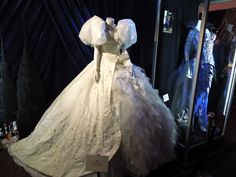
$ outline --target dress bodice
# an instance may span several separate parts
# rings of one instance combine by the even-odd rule
[[[104,44],[101,46],[100,47],[100,52],[103,53],[109,53],[117,55],[121,54],[120,53],[120,48],[118,44],[118,42],[114,41],[116,40],[111,39],[109,40]]]
[[[184,54],[185,52],[185,61],[191,60],[191,59],[195,58],[197,54],[197,50],[200,33],[196,28],[193,28],[189,33],[186,40]],[[213,49],[215,37],[215,34],[208,32],[206,32],[205,35],[202,51],[201,65],[206,63],[215,66],[214,56],[213,55]]]

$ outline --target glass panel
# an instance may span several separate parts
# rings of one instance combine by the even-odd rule
[[[180,130],[181,134],[179,141],[184,144],[194,143],[200,140],[198,136],[205,136],[207,132],[208,125],[207,116],[207,112],[208,98],[213,76],[214,70],[213,45],[214,47],[215,34],[212,34],[208,29],[204,30],[205,11],[202,16],[204,17],[203,20],[187,21],[186,30],[186,37],[183,41],[183,54],[182,61],[175,72],[174,77],[175,77],[174,84],[173,94],[171,105],[171,109],[175,117],[178,126]],[[205,37],[203,37],[203,33],[205,33]]]
[[[208,114],[213,118],[215,128],[214,132],[214,136],[220,136],[224,132],[224,128],[226,124],[227,114],[230,108],[233,91],[235,80],[235,65],[236,35],[236,9],[232,9],[225,11],[209,12],[209,24],[215,16],[220,13],[223,13],[218,21],[220,22],[218,26],[217,25],[218,22],[215,22],[216,26],[217,36],[215,41],[214,50],[215,68],[215,72],[214,77],[209,99],[209,104],[208,106],[209,110]]]
[[[202,14],[203,18],[203,26],[201,27],[202,20],[198,20],[198,15],[193,15],[194,13],[198,14],[199,4],[191,4],[194,6],[187,5],[182,9],[177,10],[171,9],[164,9],[163,26],[163,37],[166,41],[163,40],[162,49],[162,53],[168,53],[163,56],[173,56],[168,54],[171,50],[172,51],[179,55],[174,56],[172,61],[166,66],[161,66],[160,70],[162,71],[162,68],[177,66],[168,76],[169,85],[162,82],[159,84],[166,85],[166,93],[162,91],[162,85],[160,91],[163,96],[163,100],[167,96],[171,99],[166,104],[170,107],[180,131],[179,142],[186,145],[190,143],[194,143],[199,141],[201,137],[206,135],[208,127],[207,112],[208,98],[213,76],[214,70],[213,48],[215,36],[211,34],[208,30],[204,30],[204,22],[206,18],[206,10],[208,7],[208,0],[202,8],[205,9]],[[167,32],[166,22],[168,18],[172,20],[171,24],[171,32]],[[163,72],[159,78],[164,78],[166,71]],[[177,48],[165,50],[171,45]],[[201,61],[199,60],[200,56],[201,47],[203,48],[202,53]],[[190,6],[195,11],[191,14],[189,10]],[[211,57],[206,57],[207,53],[211,53]],[[203,38],[204,31],[208,34]],[[181,14],[180,10],[184,10],[184,14]],[[166,64],[165,60],[159,64]],[[200,65],[203,69],[198,69]],[[194,101],[193,97],[196,97],[195,102]],[[168,41],[173,44],[168,44]],[[198,79],[195,78],[199,75]],[[168,58],[164,59],[168,61]],[[203,132],[197,130],[199,129]],[[188,18],[192,16],[192,18]],[[176,45],[172,45],[176,43]]]
[[[207,9],[206,3],[199,8],[194,4],[183,5],[177,9],[173,8],[174,4],[170,7],[163,1],[162,18],[162,28],[160,31],[161,37],[159,41],[159,54],[157,64],[157,82],[156,86],[166,105],[170,108],[175,118],[180,133],[179,138],[179,142],[184,145],[190,145],[205,141],[210,137],[217,137],[223,135],[226,126],[227,118],[231,103],[235,82],[236,73],[235,68],[236,63],[235,59],[236,41],[236,9],[216,11],[213,12],[209,11],[205,29],[200,30],[201,24],[205,19],[203,13],[202,22],[198,16],[192,15],[200,9]],[[204,30],[204,35],[202,48],[198,50],[200,41]],[[201,58],[199,54],[201,50]],[[199,62],[197,58],[200,58]]]
[[[213,76],[214,70],[213,46],[214,46],[215,35],[206,29],[205,32],[205,37],[203,38],[202,53],[201,57],[199,62],[197,62],[197,54],[200,41],[201,33],[201,27],[202,23],[201,19],[193,22],[189,22],[187,30],[187,36],[184,41],[183,54],[183,60],[179,67],[178,66],[177,72],[173,100],[172,99],[171,109],[175,116],[176,122],[182,134],[181,135],[180,142],[185,144],[190,143],[190,144],[198,142],[200,137],[204,137],[206,135],[208,127],[207,114],[208,98]],[[196,73],[196,69],[198,69],[198,73],[197,84],[196,89],[194,94],[195,100],[191,109],[190,108],[191,103],[192,91],[194,84],[194,78]],[[188,126],[192,125],[192,127]]]

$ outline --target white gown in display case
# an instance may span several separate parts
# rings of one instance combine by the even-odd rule
[[[22,166],[33,176],[75,177],[82,176],[91,176],[96,173],[92,171],[86,171],[86,160],[88,155],[95,155],[108,156],[109,160],[109,169],[108,176],[125,176],[126,173],[141,176],[147,175],[150,170],[157,168],[159,164],[172,160],[174,157],[174,149],[176,137],[176,131],[174,119],[170,111],[164,104],[159,96],[157,91],[153,89],[148,79],[145,75],[142,69],[132,64],[126,49],[136,42],[137,38],[135,25],[132,20],[128,19],[120,20],[116,26],[112,18],[107,18],[106,22],[95,15],[83,25],[79,35],[80,39],[86,44],[94,47],[94,60],[68,85],[47,110],[42,117],[35,129],[27,138],[23,139],[9,147],[9,152],[17,163]]]

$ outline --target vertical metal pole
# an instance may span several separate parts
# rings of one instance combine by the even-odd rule
[[[200,63],[202,55],[202,48],[204,40],[206,23],[207,19],[208,12],[209,6],[209,1],[211,0],[204,0],[204,6],[202,10],[202,19],[201,23],[200,34],[198,44],[197,55],[194,69],[194,73],[193,78],[192,87],[190,101],[189,109],[188,114],[189,119],[188,120],[188,127],[186,132],[186,136],[185,143],[187,146],[189,143],[190,133],[192,132],[193,116],[194,107],[195,101],[195,97],[196,93],[197,83],[199,71]]]
[[[226,134],[225,133],[226,127],[228,121],[229,113],[230,115],[230,110],[233,98],[233,96],[236,80],[236,51],[235,49],[234,58],[233,65],[231,74],[229,83],[229,87],[227,91],[226,102],[227,102],[224,108],[225,118],[225,119],[222,135]]]
[[[157,58],[158,42],[159,34],[160,22],[161,6],[161,0],[157,0],[156,11],[156,19],[155,26],[154,43],[154,50],[153,54],[152,67],[152,73],[151,82],[154,89],[156,77],[156,68]]]

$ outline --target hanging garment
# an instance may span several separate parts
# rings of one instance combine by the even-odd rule
[[[10,146],[9,151],[17,163],[22,166],[33,176],[42,177],[46,176],[61,177],[68,177],[89,176],[91,177],[97,173],[90,171],[86,171],[86,160],[88,155],[93,155],[108,156],[109,160],[109,177],[124,177],[127,170],[130,174],[142,176],[146,175],[151,169],[157,168],[158,165],[174,158],[174,149],[176,134],[174,119],[169,109],[167,108],[158,95],[157,91],[153,89],[142,69],[132,64],[126,49],[130,46],[135,43],[137,39],[135,25],[130,19],[119,20],[117,27],[111,18],[107,18],[105,23],[101,18],[94,16],[85,23],[81,29],[79,37],[86,44],[94,46],[94,59],[63,91],[56,99],[44,114],[33,132],[26,138]]]
[[[178,72],[179,74],[175,86],[175,91],[172,104],[172,110],[176,117],[178,122],[183,125],[187,123],[188,119],[188,109],[190,102],[190,98],[192,85],[192,81],[196,59],[198,43],[200,34],[200,28],[199,23],[196,27],[191,30],[188,35],[186,40],[184,53],[185,59],[182,65],[179,67]],[[215,35],[206,29],[200,64],[198,81],[197,82],[196,95],[195,99],[194,112],[195,127],[205,132],[207,131],[208,125],[208,118],[207,114],[208,98],[212,82],[212,79],[214,75],[214,71],[215,63],[213,55],[213,50]]]

